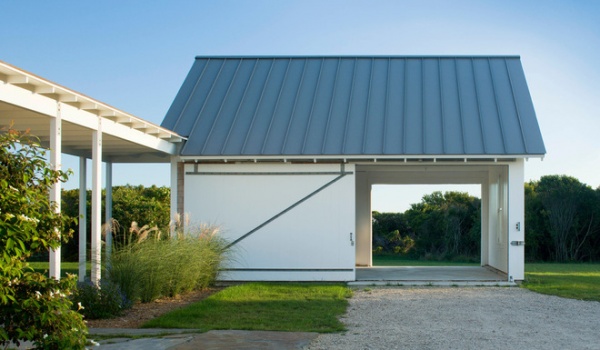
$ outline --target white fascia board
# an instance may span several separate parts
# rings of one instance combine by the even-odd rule
[[[123,125],[107,119],[103,119],[103,132],[107,133],[116,137],[130,141],[171,155],[176,154],[176,145],[170,142]]]
[[[506,160],[533,158],[544,158],[543,154],[527,155],[522,155],[518,154],[512,155],[493,155],[488,155],[299,155],[255,156],[248,155],[240,156],[229,156],[225,155],[211,156],[181,156],[181,160],[216,161],[299,161],[315,160],[326,161],[363,162],[415,160],[425,159],[433,161],[438,160],[442,161],[445,160],[468,160],[469,162],[476,161],[485,161],[489,162],[489,159]]]
[[[10,84],[0,84],[0,99],[5,102],[21,108],[26,109],[54,118],[56,115],[57,108],[56,101],[21,88]]]
[[[0,84],[0,99],[5,102],[46,116],[49,118],[55,118],[57,111],[57,101],[51,98],[37,94],[10,84]],[[128,127],[111,120],[103,118],[103,132],[168,154],[175,154],[176,146],[170,142]],[[75,107],[67,104],[61,104],[61,114],[63,122],[71,123],[92,130],[97,130],[99,117],[95,114]]]

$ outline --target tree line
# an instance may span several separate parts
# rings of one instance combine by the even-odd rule
[[[481,240],[481,200],[464,192],[436,192],[424,195],[419,203],[412,204],[408,210],[402,213],[385,213],[373,212],[373,254],[394,254],[410,259],[422,259],[468,261],[479,261]],[[594,189],[573,177],[562,175],[549,175],[525,184],[525,237],[526,260],[531,261],[600,261],[600,188]],[[113,187],[113,218],[121,225],[114,234],[116,243],[124,240],[133,221],[167,232],[169,224],[170,191],[168,187],[126,185]],[[63,190],[62,197],[63,214],[73,217],[78,217],[78,189]],[[76,261],[78,254],[78,237],[77,232],[71,241],[63,245],[63,259]],[[87,192],[88,237],[91,231],[91,191]],[[78,223],[71,223],[71,229],[78,232]]]
[[[373,254],[395,254],[412,259],[422,259],[480,261],[481,229],[481,200],[462,192],[434,192],[423,197],[420,203],[413,204],[405,213],[385,213],[373,212]],[[525,184],[525,238],[526,260],[531,261],[581,262],[588,261],[600,261],[600,188],[594,189],[575,178],[564,175],[549,175]]]

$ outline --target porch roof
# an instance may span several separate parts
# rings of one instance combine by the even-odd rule
[[[4,62],[0,61],[0,128],[11,126],[19,130],[29,129],[31,134],[39,138],[43,147],[49,147],[50,133],[50,120],[60,113],[61,121],[62,153],[92,158],[92,131],[101,128],[103,134],[102,145],[103,160],[115,163],[138,163],[169,162],[171,155],[176,154],[176,143],[184,140],[177,133],[149,122],[70,89],[47,80]]]

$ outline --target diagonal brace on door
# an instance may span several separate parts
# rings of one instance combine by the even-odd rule
[[[275,215],[253,229],[247,233],[238,238],[224,248],[227,249],[238,243],[278,218],[315,195],[333,184],[341,179],[345,176],[353,173],[344,171],[344,164],[342,164],[339,175],[335,178],[317,189],[301,199]]]

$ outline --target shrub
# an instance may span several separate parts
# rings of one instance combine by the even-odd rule
[[[10,129],[0,131],[0,325],[0,346],[27,340],[32,341],[37,348],[50,349],[81,349],[85,346],[87,329],[80,313],[71,309],[72,303],[69,297],[76,286],[76,276],[69,276],[58,281],[31,270],[26,261],[34,254],[58,247],[71,233],[67,230],[62,230],[72,221],[54,211],[56,204],[49,200],[48,193],[52,185],[67,178],[67,173],[53,170],[46,160],[44,152],[35,139],[23,133]]]
[[[103,280],[99,286],[89,283],[84,283],[79,285],[77,291],[73,296],[73,302],[84,316],[88,319],[97,319],[112,318],[121,315],[124,310],[132,307],[132,302],[123,295],[117,286],[109,281]]]
[[[206,288],[216,280],[220,268],[227,256],[226,241],[218,236],[218,228],[206,226],[186,232],[180,231],[173,237],[168,237],[161,240],[158,231],[153,235],[143,233],[148,231],[133,229],[137,224],[130,230],[136,236],[129,239],[131,243],[116,250],[111,258],[111,263],[107,270],[109,279],[119,287],[129,300],[139,300],[143,302],[149,302],[164,296],[172,296],[198,289]]]

